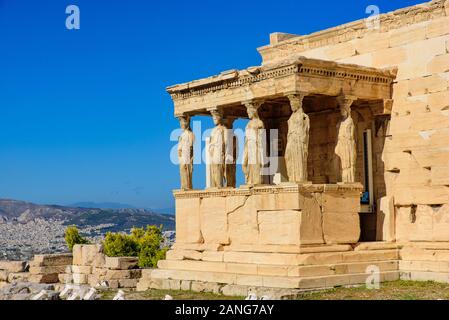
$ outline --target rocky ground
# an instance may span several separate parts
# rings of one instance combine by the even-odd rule
[[[35,219],[24,222],[12,221],[0,223],[0,260],[31,260],[35,254],[45,254],[66,252],[67,248],[64,238],[64,233],[66,226],[66,222],[62,220],[55,220]],[[99,242],[110,228],[114,226],[113,224],[100,224],[91,226],[89,225],[80,228],[80,232],[92,242]],[[163,233],[165,238],[164,245],[169,246],[174,243],[174,231],[167,231]]]
[[[55,289],[55,285],[45,284],[40,284],[25,282],[20,283],[16,283],[6,286],[0,290],[0,300],[31,300],[33,296],[37,295],[44,289],[47,293],[47,300],[59,300],[59,293]]]

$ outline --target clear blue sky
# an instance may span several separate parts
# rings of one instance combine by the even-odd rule
[[[253,0],[199,1],[174,0],[170,1],[132,0],[123,1],[89,0],[39,0],[0,0],[0,198],[12,198],[41,203],[67,204],[80,201],[119,202],[142,207],[165,208],[173,205],[171,190],[178,186],[178,169],[169,161],[169,153],[174,143],[169,140],[170,132],[179,126],[173,115],[171,99],[165,92],[166,86],[215,74],[230,69],[258,65],[261,60],[256,48],[268,44],[270,32],[305,34],[365,17],[365,7],[374,3],[384,12],[423,2],[409,0],[343,1]],[[65,27],[65,8],[71,4],[79,5],[81,13],[81,29],[68,31]],[[194,186],[204,187],[204,168],[199,166],[195,168]],[[203,127],[213,126],[209,120],[204,120]]]

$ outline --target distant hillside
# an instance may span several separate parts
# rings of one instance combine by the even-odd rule
[[[25,223],[37,219],[64,221],[64,224],[74,224],[81,227],[107,224],[111,225],[108,231],[123,231],[132,228],[133,226],[138,227],[149,225],[162,225],[164,230],[175,230],[175,220],[174,216],[166,215],[143,209],[127,208],[113,209],[75,207],[69,207],[53,205],[39,205],[22,201],[4,199],[0,199],[0,223],[13,222]]]
[[[171,208],[154,209],[150,209],[150,211],[151,211],[162,214],[167,215],[175,215],[175,207],[169,207]]]
[[[109,209],[136,209],[135,207],[127,204],[116,203],[110,202],[101,203],[89,202],[76,202],[78,203],[70,204],[69,207],[82,208],[90,208]]]

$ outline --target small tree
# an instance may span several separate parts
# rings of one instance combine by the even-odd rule
[[[108,232],[105,237],[103,244],[103,249],[105,254],[110,257],[137,256],[138,252],[138,246],[136,242],[128,235],[120,233],[114,233]]]
[[[156,267],[158,261],[165,258],[167,248],[160,248],[163,241],[162,231],[162,227],[159,228],[155,226],[147,226],[146,232],[143,228],[138,229],[133,227],[132,231],[132,236],[138,244],[139,248],[139,252],[138,254],[140,267]]]
[[[103,243],[104,253],[108,256],[112,257],[129,256],[137,256],[139,259],[139,267],[156,267],[158,261],[165,258],[167,248],[160,248],[163,241],[162,231],[162,227],[159,228],[155,226],[147,226],[147,229],[141,228],[132,228],[130,234],[114,233],[107,233]]]
[[[77,227],[73,225],[72,226],[68,226],[65,231],[65,239],[67,246],[70,251],[74,251],[73,250],[74,245],[79,244],[87,244],[90,242],[89,241],[80,235]]]

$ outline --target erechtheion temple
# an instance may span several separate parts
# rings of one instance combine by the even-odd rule
[[[217,291],[231,294],[242,293],[249,288],[311,289],[365,283],[370,267],[378,268],[381,282],[401,279],[449,281],[449,1],[439,0],[380,15],[378,25],[365,19],[304,36],[281,33],[271,33],[269,44],[258,49],[263,61],[260,66],[228,71],[211,77],[167,88],[173,100],[175,116],[180,119],[182,130],[179,145],[181,188],[175,191],[177,236],[176,243],[156,270],[148,270],[147,285],[163,281],[174,288]],[[208,146],[210,160],[207,189],[199,190],[192,186],[192,145],[195,138],[189,127],[191,119],[197,115],[213,117],[215,125]],[[235,164],[235,150],[229,147],[233,121],[239,118],[248,119],[242,164]],[[274,147],[278,161],[274,172],[267,172],[262,149]],[[243,185],[235,186],[235,173],[242,169],[246,178]],[[268,132],[274,129],[279,133],[274,144]]]

